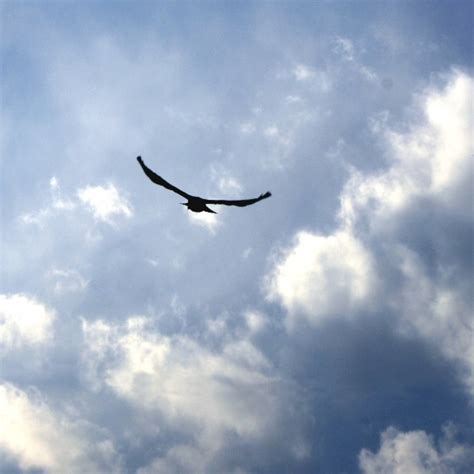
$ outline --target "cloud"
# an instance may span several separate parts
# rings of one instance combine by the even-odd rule
[[[313,68],[303,64],[299,64],[294,68],[293,73],[294,77],[299,81],[306,81],[310,80],[314,78],[316,74]]]
[[[65,467],[69,473],[116,473],[121,472],[117,454],[111,442],[102,430],[82,420],[76,420],[56,413],[51,409],[38,392],[28,393],[8,383],[1,383],[0,388],[0,411],[3,428],[0,432],[0,450],[23,470],[40,469],[46,473],[57,474],[64,473]]]
[[[249,310],[244,313],[244,315],[247,327],[251,335],[257,334],[263,330],[268,323],[268,319],[261,312],[254,310]]]
[[[0,294],[0,341],[4,349],[9,350],[24,346],[38,346],[43,345],[49,342],[52,336],[53,325],[56,315],[54,310],[46,306],[32,297],[22,294]]]
[[[108,223],[112,223],[115,216],[123,216],[129,218],[133,215],[132,208],[126,199],[120,195],[118,190],[113,184],[109,184],[106,186],[88,186],[77,191],[77,194],[81,202],[87,206],[91,211],[96,220]]]
[[[175,422],[197,426],[212,434],[223,431],[231,430],[243,436],[258,436],[264,431],[275,415],[275,401],[272,391],[275,380],[267,373],[268,361],[249,341],[240,346],[241,351],[237,351],[235,343],[229,344],[219,353],[213,353],[186,336],[168,337],[149,330],[151,320],[136,317],[128,319],[125,326],[112,325],[103,321],[83,322],[83,328],[86,345],[85,360],[95,361],[89,368],[93,370],[102,367],[98,376],[120,396],[148,410],[157,411]],[[159,392],[150,388],[161,386]]]
[[[87,288],[89,281],[84,278],[81,273],[76,270],[70,269],[62,269],[54,268],[47,273],[47,277],[53,284],[53,288],[56,293],[73,292],[77,292],[85,290]]]
[[[381,434],[379,451],[374,453],[364,448],[359,455],[359,466],[363,474],[402,474],[406,473],[415,474],[454,474],[462,472],[467,472],[474,461],[474,446],[460,443],[455,440],[456,431],[454,425],[448,424],[443,427],[443,435],[437,444],[425,431],[414,431],[402,432],[391,426]]]
[[[374,82],[378,80],[378,76],[375,71],[371,68],[363,64],[356,59],[357,55],[356,53],[356,49],[353,43],[349,38],[339,36],[334,39],[334,48],[335,53],[341,57],[344,61],[348,63],[360,74],[367,80],[371,82]]]
[[[197,340],[185,335],[167,336],[153,329],[153,319],[139,316],[131,317],[123,324],[113,324],[100,320],[91,322],[83,321],[84,346],[83,359],[88,379],[96,389],[108,388],[140,413],[145,413],[147,420],[153,419],[162,429],[185,436],[186,443],[174,443],[141,472],[209,472],[209,466],[229,448],[229,442],[238,440],[239,445],[247,443],[264,443],[272,439],[272,432],[285,416],[283,383],[275,374],[270,362],[248,337],[264,328],[263,315],[248,312],[244,334],[232,336],[225,324],[223,328],[210,327],[208,336],[218,344],[211,350]],[[286,441],[289,450],[295,449],[295,458],[301,459],[301,449],[296,449],[294,441]],[[297,446],[306,445],[304,439],[299,435]]]
[[[474,395],[474,374],[470,293],[465,283],[466,259],[471,259],[468,242],[472,239],[472,117],[469,106],[472,102],[473,78],[460,71],[454,71],[444,79],[445,87],[430,87],[417,97],[411,115],[418,118],[400,132],[388,127],[385,120],[373,129],[391,163],[388,169],[374,174],[363,173],[352,169],[350,177],[340,197],[339,226],[332,234],[324,235],[304,231],[297,234],[292,245],[281,253],[267,279],[267,297],[280,302],[288,310],[287,322],[290,327],[303,320],[316,324],[330,317],[335,318],[376,310],[382,313],[389,311],[396,316],[400,330],[407,335],[422,337],[434,344],[447,358],[458,363],[466,384]],[[434,271],[429,268],[425,253],[435,251],[437,265]],[[457,245],[466,246],[466,254],[458,255]]]
[[[239,196],[242,191],[242,186],[238,179],[233,175],[231,171],[227,169],[223,166],[219,164],[213,163],[210,167],[212,181],[217,185],[218,191],[226,195],[232,196],[234,197]]]
[[[185,209],[186,215],[188,219],[191,223],[201,227],[204,227],[211,235],[215,235],[218,229],[222,224],[222,211],[219,212],[219,218],[217,214],[213,214],[205,212],[197,213]]]
[[[342,56],[345,60],[350,61],[354,61],[354,45],[350,39],[338,36],[334,41],[334,48],[336,52]]]
[[[360,173],[354,172],[341,198],[341,217],[345,225],[350,225],[370,214],[370,226],[388,226],[388,222],[410,206],[415,199],[423,198],[432,199],[437,205],[446,206],[449,211],[467,217],[470,213],[471,207],[467,200],[470,193],[472,182],[472,160],[473,146],[470,132],[472,128],[472,116],[470,109],[473,91],[473,78],[459,71],[454,71],[448,79],[445,89],[430,88],[417,98],[417,114],[420,108],[423,115],[421,123],[414,124],[408,132],[398,132],[381,123],[375,130],[386,143],[387,155],[394,161],[390,169],[379,174],[366,176]]]
[[[82,206],[86,210],[91,213],[96,221],[114,224],[114,217],[123,216],[129,219],[133,214],[133,208],[124,196],[120,195],[119,190],[112,184],[108,184],[104,186],[87,186],[83,188],[79,188],[76,193],[77,197],[64,197],[60,187],[59,181],[54,175],[49,182],[51,195],[48,203],[43,207],[36,211],[26,213],[20,216],[20,220],[25,224],[31,224],[44,225],[45,221],[63,212],[72,212]]]
[[[70,211],[74,210],[78,204],[69,198],[64,198],[62,194],[60,185],[58,179],[54,176],[49,180],[50,196],[50,200],[48,204],[37,211],[26,213],[20,216],[21,223],[30,224],[36,224],[42,226],[46,220],[61,212]]]
[[[370,253],[350,232],[342,231],[328,236],[318,235],[303,231],[297,234],[293,245],[281,257],[270,276],[267,289],[269,299],[279,301],[288,311],[288,323],[292,327],[302,316],[315,325],[331,316],[351,314],[357,306],[367,303],[374,290],[375,282],[375,271]]]

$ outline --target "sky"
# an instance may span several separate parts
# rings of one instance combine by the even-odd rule
[[[473,179],[473,2],[452,1],[394,2],[261,2],[1,1],[0,6],[1,90],[0,124],[1,248],[0,329],[0,470],[2,474],[314,473],[331,474],[472,473],[474,464]],[[150,168],[189,193],[212,198],[252,198],[270,189],[272,197],[247,208],[214,207],[218,215],[193,214],[179,204],[183,198],[150,183],[135,160],[139,154]]]

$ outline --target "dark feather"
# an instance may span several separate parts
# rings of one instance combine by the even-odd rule
[[[221,200],[203,199],[208,204],[214,204],[234,206],[244,207],[255,203],[267,198],[271,196],[271,192],[267,192],[263,194],[256,198],[243,200]]]
[[[147,167],[140,156],[138,155],[137,160],[145,173],[151,181],[158,185],[165,187],[165,188],[174,192],[188,199],[193,197],[171,184]]]
[[[258,202],[271,196],[271,193],[267,191],[266,193],[262,194],[258,198],[239,200],[222,200],[206,199],[190,195],[169,183],[146,166],[139,155],[137,159],[144,172],[152,182],[176,193],[182,196],[188,200],[188,203],[185,203],[189,209],[195,212],[202,212],[202,211],[215,213],[209,208],[207,208],[206,204],[211,204],[244,207]]]

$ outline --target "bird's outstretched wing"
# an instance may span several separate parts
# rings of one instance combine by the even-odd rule
[[[145,173],[151,181],[158,185],[165,187],[165,188],[174,192],[182,196],[187,199],[191,197],[190,195],[171,184],[161,177],[154,172],[145,165],[140,155],[139,157],[138,155],[137,160]]]
[[[216,204],[242,207],[250,205],[260,201],[267,198],[271,196],[271,193],[268,191],[256,198],[243,200],[219,200],[203,199],[208,204]]]

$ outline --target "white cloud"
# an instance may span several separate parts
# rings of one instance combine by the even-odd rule
[[[287,322],[290,327],[302,319],[317,323],[330,316],[338,317],[360,311],[391,307],[403,332],[422,337],[431,342],[448,358],[457,363],[470,390],[474,395],[474,355],[472,347],[472,301],[466,297],[463,281],[449,277],[457,272],[455,263],[439,261],[436,276],[430,275],[417,254],[399,235],[399,229],[407,225],[406,216],[415,211],[429,217],[432,209],[438,209],[472,226],[472,161],[473,151],[471,106],[473,97],[473,78],[459,71],[453,71],[442,89],[430,88],[418,97],[412,116],[418,117],[418,122],[410,125],[402,133],[389,129],[385,121],[372,130],[385,146],[392,163],[388,169],[376,174],[366,174],[353,170],[340,198],[339,226],[332,234],[325,236],[307,232],[298,233],[293,243],[276,261],[268,279],[268,297],[279,301],[288,311]],[[384,263],[392,262],[390,267],[375,271],[376,262],[380,260],[378,252],[382,252]],[[435,249],[436,236],[421,228]],[[384,274],[399,275],[398,283]]]
[[[227,195],[234,196],[238,196],[242,190],[242,186],[239,181],[232,173],[232,172],[222,165],[217,163],[213,163],[210,167],[212,181],[216,184],[219,192]]]
[[[12,349],[24,346],[37,346],[45,344],[51,339],[53,322],[55,318],[55,311],[39,302],[35,298],[21,294],[0,294],[0,341],[4,349]]]
[[[287,321],[291,327],[301,316],[316,325],[330,316],[349,314],[362,304],[366,303],[374,291],[375,277],[371,255],[357,239],[349,232],[340,231],[329,236],[317,235],[307,232],[301,232],[296,236],[294,244],[283,255],[274,268],[268,283],[268,295],[270,299],[280,301],[289,313]]]
[[[474,396],[474,358],[472,342],[472,327],[469,323],[472,317],[472,304],[463,293],[461,280],[454,287],[448,276],[456,269],[451,263],[439,264],[436,279],[428,274],[417,254],[407,248],[406,244],[397,241],[396,229],[404,223],[404,216],[422,198],[428,213],[433,206],[472,225],[472,158],[474,149],[471,134],[473,122],[470,106],[473,99],[474,82],[472,77],[455,70],[449,78],[444,89],[429,89],[419,98],[418,105],[422,109],[424,120],[405,133],[396,132],[384,127],[378,130],[387,142],[389,155],[394,161],[390,169],[377,175],[367,176],[355,172],[349,181],[341,198],[340,218],[343,226],[351,229],[364,228],[372,239],[395,240],[386,251],[402,278],[402,284],[392,305],[400,316],[403,330],[413,332],[434,343],[445,356],[459,363],[469,390]],[[431,237],[434,242],[437,235]]]
[[[471,298],[466,298],[460,290],[443,281],[435,281],[429,276],[415,253],[404,248],[400,248],[398,253],[399,269],[403,279],[403,284],[397,296],[391,303],[395,310],[399,312],[401,317],[400,326],[401,331],[409,335],[413,332],[434,343],[445,357],[458,363],[463,377],[473,397],[474,397],[474,353],[473,334],[474,330]]]
[[[185,209],[186,215],[190,222],[201,227],[204,227],[211,235],[215,235],[218,229],[222,224],[222,211],[219,212],[220,216],[217,214],[213,214],[205,212],[197,213]]]
[[[186,336],[167,337],[152,331],[151,320],[144,318],[130,318],[124,326],[118,326],[99,321],[91,323],[83,322],[85,345],[84,360],[92,377],[96,371],[97,382],[101,380],[118,394],[136,406],[152,412],[157,412],[182,429],[193,433],[197,430],[201,435],[214,439],[221,433],[230,431],[246,437],[257,437],[263,434],[274,421],[277,411],[275,388],[276,380],[268,374],[269,364],[265,357],[247,340],[239,340],[228,343],[220,353],[211,352]]]
[[[40,469],[46,473],[57,474],[64,473],[65,469],[71,473],[117,473],[121,471],[117,461],[118,457],[110,440],[96,427],[84,421],[71,419],[56,413],[51,409],[38,393],[29,394],[10,384],[4,382],[0,387],[0,417],[2,421],[2,430],[0,430],[0,450],[23,470]]]
[[[284,131],[276,125],[272,125],[267,127],[263,130],[263,134],[268,141],[284,150],[285,148],[288,149],[292,145],[294,132],[293,128]]]
[[[265,315],[258,311],[254,310],[247,310],[244,315],[247,327],[251,335],[256,334],[262,331],[267,325],[268,321]]]
[[[114,217],[121,216],[129,218],[133,215],[133,211],[132,207],[125,197],[121,196],[118,190],[112,183],[105,186],[87,186],[76,191],[77,198],[73,197],[64,196],[57,178],[54,175],[50,180],[49,185],[51,193],[49,201],[45,206],[36,211],[26,213],[20,216],[20,221],[26,224],[34,224],[42,226],[49,219],[61,213],[74,211],[82,205],[87,211],[91,212],[94,218],[98,221],[114,224]]]
[[[54,175],[50,180],[50,188],[53,190],[55,190],[59,188],[59,183],[56,177]]]
[[[52,268],[47,274],[47,278],[52,282],[54,291],[57,293],[72,292],[77,292],[85,290],[87,288],[89,281],[84,278],[81,273],[76,270],[70,269],[64,269]]]
[[[50,196],[49,203],[45,206],[36,211],[26,213],[20,216],[20,221],[26,224],[34,224],[42,226],[46,220],[56,215],[61,212],[68,211],[72,211],[78,204],[69,198],[64,198],[61,191],[59,180],[54,176],[49,180]]]
[[[83,322],[84,347],[83,361],[89,381],[97,391],[102,387],[113,390],[118,397],[128,401],[135,410],[145,414],[147,420],[156,420],[163,430],[170,429],[187,437],[185,444],[174,444],[150,464],[139,471],[143,473],[160,472],[208,472],[211,463],[229,448],[228,441],[237,438],[244,443],[266,443],[285,417],[285,385],[274,373],[271,363],[248,338],[263,328],[263,315],[249,312],[246,319],[247,325],[244,331],[228,331],[225,314],[208,326],[208,336],[220,342],[212,350],[185,335],[166,336],[153,329],[153,318],[131,317],[123,324],[111,324],[103,321]],[[290,455],[297,459],[307,458],[311,449],[299,432],[292,427],[298,442],[284,442]],[[296,416],[292,410],[292,420]]]
[[[378,75],[368,66],[363,64],[356,59],[356,52],[355,47],[353,43],[350,39],[343,37],[337,36],[334,41],[334,51],[345,61],[351,65],[355,70],[357,72],[370,82],[374,82],[378,80]]]
[[[308,66],[303,64],[299,64],[294,68],[293,73],[295,78],[299,81],[306,81],[311,79],[315,77],[315,73],[314,69]]]
[[[303,101],[301,97],[296,95],[287,95],[285,99],[287,103],[292,104],[300,103]]]
[[[391,426],[381,434],[381,446],[376,454],[364,448],[359,455],[359,464],[361,471],[365,474],[454,474],[467,471],[474,461],[474,446],[462,444],[455,440],[455,429],[453,425],[449,424],[443,427],[443,436],[437,444],[425,431],[416,431],[402,432]]]
[[[350,61],[354,61],[354,46],[351,40],[347,38],[338,36],[334,41],[334,48],[336,52],[342,56],[345,60]]]
[[[280,135],[280,133],[278,127],[274,126],[270,126],[265,129],[263,133],[264,133],[264,137],[265,136],[268,138],[276,137]]]
[[[467,216],[472,209],[466,199],[470,194],[472,183],[472,157],[474,149],[471,134],[473,123],[470,105],[473,99],[473,78],[459,72],[454,72],[444,90],[430,89],[418,100],[424,114],[424,122],[416,125],[408,132],[402,133],[391,130],[383,122],[375,129],[375,133],[380,133],[388,145],[387,152],[393,160],[393,167],[377,175],[366,176],[355,172],[349,181],[341,198],[341,217],[346,225],[351,225],[363,214],[371,213],[371,225],[387,225],[387,221],[408,207],[413,200],[420,197],[432,199],[439,205],[446,206],[450,211]]]
[[[113,184],[109,184],[106,186],[88,186],[78,190],[77,194],[81,202],[89,208],[93,214],[94,218],[100,221],[112,223],[115,216],[119,216],[121,215],[130,218],[133,214],[132,209],[125,197],[121,196],[117,188]]]
[[[242,187],[238,180],[234,177],[229,175],[227,176],[222,176],[218,181],[218,186],[220,191],[225,194],[230,195],[239,195],[242,191]]]

